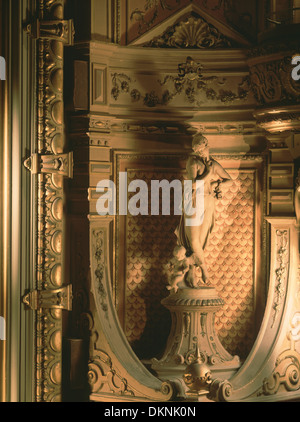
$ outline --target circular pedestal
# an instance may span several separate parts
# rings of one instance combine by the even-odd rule
[[[161,379],[182,378],[187,366],[197,359],[197,351],[203,363],[207,364],[212,374],[212,378],[224,378],[229,379],[237,370],[240,366],[240,361],[237,356],[233,357],[226,351],[220,342],[215,330],[214,322],[216,313],[224,304],[214,287],[207,287],[205,286],[198,289],[182,289],[163,300],[162,303],[166,308],[170,310],[172,318],[172,326],[165,353],[161,360],[153,359],[152,364],[152,368]]]

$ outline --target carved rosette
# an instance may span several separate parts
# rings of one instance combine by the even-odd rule
[[[37,263],[37,290],[52,290],[62,287],[63,281],[63,262],[64,256],[63,239],[64,235],[63,218],[63,206],[64,200],[63,177],[59,175],[47,175],[39,174],[38,179],[38,221],[37,234],[38,240]],[[52,39],[38,39],[38,154],[62,154],[65,148],[64,129],[63,78],[63,55],[64,45],[63,41]],[[62,369],[61,365],[62,353],[62,310],[37,310],[36,366],[37,370],[36,401],[41,402],[61,401],[61,391]],[[47,1],[39,1],[40,8],[39,13],[40,20],[62,20],[64,13],[64,0],[49,0]]]

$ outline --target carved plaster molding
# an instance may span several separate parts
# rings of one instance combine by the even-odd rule
[[[299,81],[294,81],[292,77],[292,60],[293,54],[288,46],[284,47],[280,44],[261,47],[250,53],[251,57],[248,61],[250,69],[250,84],[259,107],[254,114],[260,127],[271,133],[275,133],[293,130],[299,130],[300,126],[300,85]]]
[[[292,79],[291,74],[293,68],[291,64],[291,56],[283,55],[275,61],[272,57],[268,58],[262,58],[260,61],[256,60],[249,61],[250,67],[250,77],[251,85],[258,103],[262,106],[274,104],[280,104],[281,107],[290,104],[300,103],[300,84]]]
[[[277,261],[278,265],[275,271],[276,280],[275,289],[275,293],[273,307],[273,321],[272,328],[273,328],[282,307],[286,291],[286,284],[288,272],[288,257],[289,259],[288,250],[289,246],[288,241],[288,231],[284,230],[279,230],[276,232],[277,240],[276,244],[277,250]]]
[[[88,379],[92,394],[101,393],[102,390],[107,390],[111,393],[117,396],[130,396],[135,397],[135,393],[130,388],[128,385],[128,381],[118,373],[114,367],[111,359],[108,354],[104,352],[99,350],[95,350],[94,354],[89,364]]]
[[[94,336],[95,340],[94,349],[90,352],[89,379],[92,390],[91,401],[100,401],[108,395],[123,397],[133,396],[139,399],[158,401],[170,401],[175,391],[170,383],[161,381],[152,375],[139,360],[133,352],[120,325],[113,300],[110,270],[110,232],[114,220],[108,218],[90,217],[90,249],[91,271],[91,285],[95,306],[96,313],[94,317],[98,330]]]
[[[235,46],[249,46],[250,42],[239,32],[233,29],[229,21],[225,24],[219,19],[214,18],[214,14],[209,11],[213,8],[208,7],[206,0],[201,6],[192,2],[181,6],[181,0],[177,0],[176,7],[173,1],[171,4],[168,0],[155,0],[153,1],[145,1],[143,5],[130,11],[130,20],[135,26],[136,32],[141,36],[132,40],[130,44],[139,45],[143,45],[163,36],[161,35],[168,34],[168,31],[184,22],[191,17],[198,19],[199,18],[209,25],[209,29],[201,27],[201,31],[207,31],[218,39],[218,34],[225,38],[224,48],[228,47],[227,40],[233,41]],[[237,14],[236,8],[231,6],[231,13]],[[169,15],[164,19],[160,20],[161,13]],[[223,1],[218,5],[221,6],[212,10],[222,9]],[[243,20],[246,15],[240,15],[238,19]],[[228,9],[228,2],[225,2],[225,9]]]
[[[254,112],[254,116],[256,117],[258,126],[263,129],[270,133],[279,133],[291,131],[300,131],[300,106],[292,106],[287,106],[262,109],[259,109]]]
[[[231,42],[214,27],[198,15],[191,15],[182,20],[166,30],[161,36],[157,37],[148,43],[144,44],[144,47],[169,48],[197,48],[201,49],[214,48],[228,48],[232,47]]]
[[[271,225],[271,255],[269,296],[264,318],[255,344],[250,354],[238,373],[229,381],[213,380],[211,387],[211,399],[218,401],[240,402],[245,401],[265,401],[267,396],[269,401],[278,401],[299,398],[300,384],[300,356],[298,351],[299,333],[299,290],[298,267],[299,258],[298,235],[295,225],[295,218],[283,218],[269,217],[268,220]],[[282,267],[284,267],[284,279],[278,279],[282,274]],[[285,260],[285,251],[288,255]]]
[[[236,92],[226,88],[226,79],[221,80],[214,76],[205,77],[204,75],[194,80],[187,78],[180,78],[179,76],[169,75],[165,76],[163,80],[158,81],[160,89],[154,89],[148,92],[142,92],[134,86],[134,81],[126,73],[112,73],[111,76],[112,83],[111,96],[116,103],[121,94],[129,96],[132,104],[143,105],[148,108],[155,108],[159,106],[166,106],[179,95],[184,95],[185,101],[191,105],[199,107],[203,105],[208,100],[216,101],[225,104],[229,104],[238,101],[247,101],[250,90],[248,77],[243,78],[237,87]],[[164,87],[166,87],[162,94],[157,93]],[[211,82],[216,82],[212,87]]]
[[[68,26],[64,20],[64,0],[39,0],[39,22],[40,28],[48,28],[37,41],[38,51],[38,73],[37,118],[38,122],[37,145],[38,154],[49,155],[64,154],[66,146],[64,132],[63,72],[64,46],[67,37],[69,42],[72,38],[72,25]],[[65,194],[64,189],[63,176],[58,174],[38,174],[37,179],[37,267],[36,271],[37,289],[46,292],[62,288],[65,282],[64,277],[64,215],[63,211]],[[62,338],[63,332],[62,309],[38,309],[36,320],[36,402],[53,402],[62,400]],[[48,21],[48,26],[43,24]]]
[[[136,118],[122,118],[102,116],[93,114],[83,117],[77,117],[71,120],[71,131],[72,141],[76,144],[80,144],[100,146],[106,147],[110,145],[111,136],[118,133],[132,135],[137,134],[155,136],[160,135],[179,136],[177,135],[187,136],[191,136],[194,132],[199,131],[206,135],[245,135],[243,136],[263,135],[264,133],[257,125],[255,120],[242,120],[237,122],[227,121],[215,121],[199,122],[196,116],[187,120],[180,121],[176,116],[171,116],[167,119],[157,119],[154,121],[150,116],[148,120]]]
[[[293,316],[290,329],[288,333],[287,337],[290,342],[290,347],[278,356],[276,360],[275,367],[271,375],[263,381],[262,394],[268,396],[277,394],[282,385],[286,392],[295,392],[300,390],[300,355],[296,350],[296,345],[300,340],[300,313],[296,312]]]
[[[175,124],[171,121],[163,122],[156,121],[156,123],[150,122],[148,124],[144,121],[128,121],[124,119],[119,120],[115,119],[111,119],[107,120],[97,116],[92,116],[90,119],[90,129],[93,129],[103,131],[117,132],[130,133],[153,134],[173,134],[178,135],[182,134],[185,135],[189,134],[193,126],[197,127],[198,130],[205,134],[237,134],[256,133],[261,131],[258,129],[255,121],[243,122],[206,122],[185,124],[186,125]]]
[[[144,1],[144,9],[139,9],[137,8],[131,12],[130,19],[131,21],[135,21],[139,22],[139,33],[143,32],[142,31],[143,27],[150,28],[156,21],[158,17],[160,7],[163,10],[174,10],[174,7],[168,3],[168,0],[155,0],[151,1]],[[150,18],[146,18],[146,14],[150,12],[151,15]],[[177,0],[177,3],[181,3],[181,0]]]

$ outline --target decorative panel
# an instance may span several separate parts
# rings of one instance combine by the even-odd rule
[[[190,7],[192,1],[188,0],[129,0],[127,0],[126,19],[123,25],[126,25],[127,32],[123,28],[123,33],[127,33],[127,39],[123,38],[121,42],[129,44],[155,27],[158,26],[169,18]],[[241,2],[237,0],[194,0],[191,6],[202,12],[206,16],[208,15],[219,22],[232,27],[242,34],[249,38],[253,38],[256,33],[256,27],[257,23],[256,18],[257,9],[256,2]],[[122,10],[122,15],[126,12]]]
[[[126,266],[125,311],[125,333],[131,343],[136,346],[136,351],[144,354],[146,350],[153,354],[153,341],[155,337],[155,352],[164,347],[166,338],[170,328],[170,321],[169,312],[159,302],[169,294],[166,288],[167,284],[167,264],[171,260],[173,251],[176,244],[176,237],[174,232],[178,223],[178,216],[140,216],[136,217],[128,215],[126,222],[126,249],[127,253]],[[150,193],[151,180],[166,180],[171,181],[178,178],[174,170],[170,171],[157,170],[153,171],[137,170],[129,170],[128,175],[128,183],[136,179],[144,180],[148,184]]]
[[[106,66],[93,63],[92,68],[92,74],[91,78],[92,84],[91,90],[92,94],[92,101],[91,108],[92,110],[94,105],[102,105],[106,104],[107,100],[106,88],[107,86],[107,79],[106,72],[107,74]]]
[[[210,271],[212,285],[213,284],[226,304],[216,316],[216,329],[223,344],[230,353],[245,357],[252,346],[255,335],[257,281],[260,277],[259,258],[261,245],[256,231],[263,228],[257,226],[262,211],[257,205],[259,190],[257,163],[251,169],[251,160],[234,165],[239,168],[227,168],[232,177],[232,183],[223,189],[223,197],[216,203],[216,225],[205,254]],[[137,354],[142,358],[150,358],[163,350],[169,333],[170,325],[169,314],[160,302],[167,294],[167,266],[176,243],[175,230],[179,222],[179,216],[128,216],[124,219],[119,218],[118,233],[124,233],[118,236],[119,245],[124,245],[127,256],[121,256],[121,248],[118,247],[117,261],[119,280],[117,289],[119,296],[118,302],[124,319],[124,331]],[[166,162],[166,156],[159,159],[148,156],[148,163],[143,165],[143,159],[138,160],[130,155],[122,155],[118,167],[119,171],[128,171],[128,183],[135,179],[142,179],[148,184],[150,193],[151,180],[168,180],[181,179],[184,175],[184,160],[170,156],[168,165],[163,166]],[[155,166],[149,168],[151,161]],[[226,167],[226,160],[221,164]]]
[[[225,303],[222,309],[216,315],[216,325],[217,331],[223,344],[229,352],[243,356],[247,353],[252,345],[254,333],[255,291],[254,269],[255,249],[255,187],[256,177],[255,170],[242,169],[229,171],[233,181],[230,185],[222,187],[223,198],[216,202],[216,224],[206,251],[206,257],[211,279]]]
[[[244,76],[228,75],[222,77],[205,70],[201,76],[194,80],[186,79],[178,82],[178,69],[174,66],[174,73],[158,73],[152,70],[149,64],[149,70],[138,73],[134,71],[111,69],[109,77],[111,82],[110,102],[111,106],[116,106],[128,109],[130,107],[138,107],[148,109],[161,108],[165,110],[175,109],[180,110],[197,107],[197,109],[206,108],[236,106],[242,106],[253,104],[253,97],[251,93],[248,78]]]

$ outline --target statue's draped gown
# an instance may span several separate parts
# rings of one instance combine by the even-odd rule
[[[210,160],[209,165],[209,174],[201,158],[193,156],[188,160],[187,169],[188,178],[194,181],[202,179],[202,176],[206,176],[204,180],[204,207],[202,224],[196,225],[190,227],[186,225],[186,218],[193,218],[183,213],[180,223],[175,233],[177,236],[179,245],[180,245],[186,248],[188,257],[194,254],[199,258],[200,264],[204,264],[204,251],[215,223],[215,203],[214,192],[211,185],[212,182],[218,180],[219,178],[215,171],[216,162],[214,160]],[[193,206],[195,209],[196,203],[196,191],[193,189]],[[197,176],[194,179],[193,176]]]

